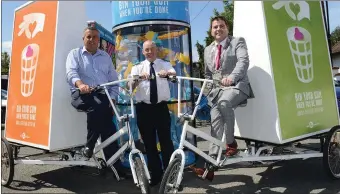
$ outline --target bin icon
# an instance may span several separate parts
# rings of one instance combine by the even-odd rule
[[[31,96],[34,90],[34,85],[39,56],[39,45],[35,44],[29,44],[23,49],[21,57],[21,93],[24,97],[28,97]]]
[[[309,32],[305,29],[301,27],[294,26],[287,29],[287,36],[290,48],[290,51],[293,59],[297,77],[301,82],[306,83],[310,83],[313,79],[314,77],[312,51],[312,47],[311,36]]]

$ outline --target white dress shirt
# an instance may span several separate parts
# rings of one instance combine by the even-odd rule
[[[136,89],[136,93],[135,97],[137,102],[143,102],[149,104],[151,104],[150,99],[150,82],[149,80],[145,80],[140,82]],[[167,79],[156,76],[157,90],[158,97],[158,101],[157,103],[170,100],[170,92],[169,83]],[[162,70],[164,70],[168,72],[172,72],[176,73],[175,69],[172,67],[171,63],[165,61],[160,59],[156,59],[153,65],[156,75]],[[150,75],[150,62],[147,60],[143,60],[140,64],[133,66],[131,72],[131,76],[137,75],[141,75],[144,71],[145,72]]]

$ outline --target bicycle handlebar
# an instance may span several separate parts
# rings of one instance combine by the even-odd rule
[[[165,78],[169,80],[174,83],[176,82],[176,76],[170,75],[168,75],[164,77],[159,76],[159,74],[157,74],[156,77]],[[148,79],[144,79],[142,76],[138,75],[134,75],[133,78],[134,81],[145,80],[151,80],[150,76]]]
[[[177,76],[172,75],[168,75],[164,78],[166,78],[172,82],[175,83],[177,83],[179,79],[184,79],[194,81],[203,81],[203,82],[205,81],[209,83],[212,83],[214,85],[222,85],[221,80],[215,80],[217,79],[210,80],[206,79],[194,78],[187,77]],[[229,86],[235,86],[234,82],[232,85]]]
[[[117,85],[118,84],[124,82],[129,82],[133,80],[133,78],[129,78],[127,79],[118,80],[111,82],[110,82],[103,84],[92,87],[89,88],[91,88],[91,92],[95,92],[101,89],[103,89],[108,98],[113,109],[115,114],[116,115],[119,122],[126,117],[122,116],[119,115],[114,103],[113,102],[110,96],[107,86]],[[134,118],[134,111],[130,111],[132,112],[127,116]],[[131,97],[130,101],[131,105],[131,110],[133,110],[133,100]],[[132,94],[132,88],[130,83],[130,91]],[[78,87],[77,90],[80,90]]]
[[[181,99],[182,87],[183,87],[181,83],[182,80],[198,81],[203,82],[200,93],[199,92],[198,98],[195,102],[195,104],[193,112],[191,115],[188,115],[191,120],[193,120],[195,116],[198,109],[198,106],[201,100],[203,93],[204,90],[208,82],[214,85],[221,84],[221,80],[215,80],[196,78],[179,76],[175,76],[172,78],[177,80],[175,81],[178,82],[178,100],[177,106],[178,113],[177,115],[180,119],[181,118],[183,114],[181,112]],[[235,87],[235,84],[230,85],[232,86],[227,86],[225,87],[231,88]]]
[[[181,80],[198,81],[203,82],[203,87],[202,85],[201,91],[197,100],[195,103],[197,105],[200,101],[203,93],[204,88],[205,88],[207,83],[212,83],[210,84],[216,85],[221,84],[221,80],[214,80],[197,78],[187,77],[172,75],[168,75],[164,77],[161,78],[165,78],[173,83],[178,83],[179,87],[178,88],[178,100],[179,98],[178,107],[178,116],[179,118],[182,114],[180,110],[181,110],[181,90],[182,86],[181,84]],[[123,118],[125,118],[123,116],[119,116],[114,104],[111,98],[110,97],[108,90],[106,86],[109,86],[118,84],[124,82],[129,82],[130,87],[130,91],[132,94],[132,86],[130,81],[149,80],[151,79],[145,79],[141,76],[140,75],[136,75],[131,78],[124,79],[111,82],[99,85],[91,88],[92,92],[100,89],[103,88],[110,101],[110,102],[119,121]],[[197,106],[196,105],[193,113],[191,116],[191,119],[194,119],[197,109]],[[130,101],[131,105],[131,110],[133,110],[133,100],[131,97]],[[133,111],[128,115],[133,117],[131,118],[134,118],[134,113]],[[233,87],[236,85],[234,84],[228,87]],[[161,76],[157,75],[155,76],[159,77]]]

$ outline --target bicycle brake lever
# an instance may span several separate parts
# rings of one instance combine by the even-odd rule
[[[173,83],[177,83],[177,80],[176,75],[168,75],[163,78],[165,78]]]

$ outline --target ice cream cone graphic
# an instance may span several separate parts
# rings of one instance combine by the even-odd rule
[[[39,45],[35,44],[29,44],[23,49],[21,57],[21,93],[24,97],[28,97],[31,96],[34,90],[34,85],[36,74],[37,67],[38,63],[39,53]]]
[[[295,26],[296,27],[292,27],[288,28],[287,32],[287,36],[291,53],[293,60],[296,72],[297,77],[300,81],[304,83],[308,83],[312,81],[314,77],[313,67],[312,48],[311,36],[309,32],[305,29],[304,28]]]
[[[291,26],[286,32],[293,61],[297,76],[299,80],[304,83],[308,83],[312,81],[314,77],[312,55],[312,49],[311,34],[304,28],[296,26]],[[300,21],[305,19],[310,21],[310,11],[309,4],[305,1],[278,1],[271,6],[276,10],[278,10],[284,7],[289,17],[295,21]]]

